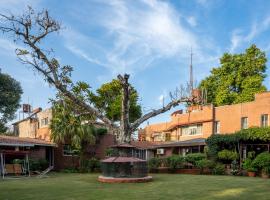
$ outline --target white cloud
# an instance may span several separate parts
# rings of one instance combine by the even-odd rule
[[[66,37],[66,46],[69,50],[92,63],[107,67],[111,70],[113,74],[126,72],[129,73],[134,73],[138,71],[143,70],[150,65],[154,60],[175,57],[180,60],[187,59],[191,45],[199,56],[200,46],[200,40],[186,27],[182,24],[182,20],[185,20],[169,3],[155,0],[142,0],[128,3],[124,1],[104,1],[97,3],[102,7],[102,11],[96,14],[92,17],[97,19],[96,23],[103,31],[104,39],[110,41],[110,44],[106,47],[93,38],[94,36],[80,34],[79,37]],[[192,17],[189,20],[190,25],[196,25],[196,19]],[[91,52],[87,49],[94,49],[98,48],[97,52],[95,51]],[[85,43],[89,44],[87,47]],[[81,17],[86,18],[87,16]]]
[[[190,26],[194,27],[197,26],[197,21],[195,17],[191,16],[187,18],[187,22],[188,22]]]
[[[265,20],[254,22],[251,26],[248,34],[244,34],[244,30],[238,28],[232,31],[231,40],[230,52],[234,52],[237,48],[246,43],[250,43],[251,42],[259,35],[270,28],[270,16],[269,16],[264,19]]]

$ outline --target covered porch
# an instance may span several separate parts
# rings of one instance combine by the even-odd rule
[[[54,165],[54,160],[53,147],[56,145],[53,143],[37,139],[26,138],[22,138],[11,136],[0,136],[0,174],[3,179],[6,177],[15,177],[30,176],[31,174],[30,164],[31,164],[30,160],[42,160],[40,159],[46,160],[46,163],[48,163],[48,167],[52,169]]]

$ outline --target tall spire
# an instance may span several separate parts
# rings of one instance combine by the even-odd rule
[[[190,62],[190,84],[189,82],[190,86],[190,95],[192,95],[193,87],[193,73],[192,58],[193,56],[192,47],[191,47]]]

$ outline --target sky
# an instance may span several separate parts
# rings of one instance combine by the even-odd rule
[[[269,60],[270,42],[270,1],[256,0],[251,1],[237,0],[173,0],[169,1],[151,0],[62,0],[0,0],[0,13],[12,13],[16,15],[21,14],[29,5],[37,10],[48,9],[51,15],[60,22],[63,28],[58,34],[51,35],[45,42],[45,46],[54,49],[56,57],[62,65],[71,65],[74,69],[72,77],[75,82],[79,80],[88,82],[93,90],[116,77],[120,73],[127,73],[131,75],[130,82],[138,91],[144,113],[161,107],[163,98],[165,103],[170,101],[169,92],[173,90],[180,85],[185,85],[189,79],[190,49],[193,48],[193,58],[194,78],[197,83],[208,75],[213,67],[219,66],[219,59],[225,52],[234,53],[241,53],[252,44],[256,44],[261,50],[265,51]],[[0,67],[3,73],[7,73],[20,82],[23,89],[23,93],[21,103],[29,103],[34,107],[49,108],[49,99],[54,97],[55,89],[47,85],[39,74],[29,67],[22,65],[15,56],[14,50],[22,44],[14,43],[12,37],[0,36]],[[171,111],[148,120],[150,124],[169,120]],[[265,80],[265,84],[269,90],[269,76]]]

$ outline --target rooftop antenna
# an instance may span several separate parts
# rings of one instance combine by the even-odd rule
[[[193,59],[192,61],[193,57],[192,47],[191,47],[190,62],[190,84],[189,82],[190,86],[190,94],[192,97],[193,85],[193,67],[192,63]]]

